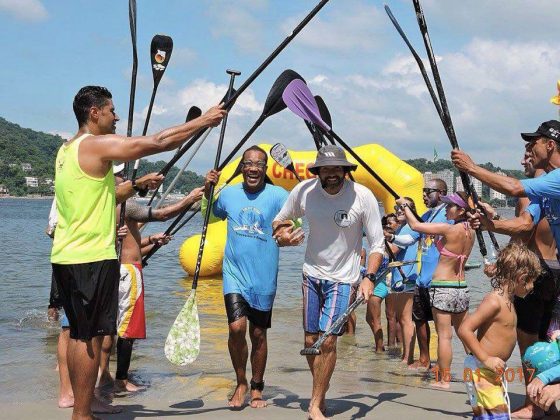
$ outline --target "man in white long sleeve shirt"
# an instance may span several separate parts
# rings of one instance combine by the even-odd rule
[[[319,150],[316,161],[308,170],[319,178],[302,182],[293,189],[273,224],[276,228],[283,221],[305,216],[309,225],[309,235],[303,268],[303,320],[305,336],[305,346],[309,347],[342,315],[349,305],[351,284],[361,281],[357,296],[363,295],[367,301],[373,292],[375,275],[382,261],[384,241],[377,199],[369,189],[346,178],[346,174],[358,167],[348,161],[343,150],[333,145],[327,145]],[[321,355],[306,357],[313,377],[313,389],[309,409],[309,419],[324,419],[325,396],[336,362],[336,350],[337,336],[342,334],[344,326],[327,338],[321,348]],[[360,254],[362,247],[362,231],[370,244],[367,275],[362,278],[360,274]],[[279,243],[283,246],[283,238],[278,236]]]

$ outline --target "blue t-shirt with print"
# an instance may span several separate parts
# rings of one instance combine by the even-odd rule
[[[556,243],[557,249],[560,249],[560,169],[556,169],[548,173],[539,177],[531,179],[525,179],[520,181],[528,198],[532,201],[526,210],[532,215],[535,225],[539,222],[542,216],[546,217],[551,229]]]
[[[435,236],[412,231],[410,232],[411,236],[417,241],[419,241],[421,249],[421,269],[416,281],[417,286],[427,288],[429,288],[432,280],[433,274],[438,264],[440,255],[435,244]],[[428,210],[421,217],[424,222],[435,223],[454,223],[446,219],[445,204],[441,204],[436,207]]]
[[[418,256],[418,245],[416,243],[405,248],[401,248],[395,256],[397,261],[405,261],[416,260]],[[402,271],[410,283],[416,283],[418,276],[418,264],[413,264],[411,265],[403,266]],[[396,235],[410,235],[414,237],[416,233],[410,228],[407,223],[396,232]],[[403,280],[399,268],[394,268],[392,274],[392,280],[393,284]]]
[[[242,295],[252,308],[263,311],[271,310],[276,292],[277,282],[279,249],[272,236],[272,222],[282,207],[288,196],[288,192],[282,188],[268,184],[260,191],[256,193],[249,193],[244,190],[242,183],[226,188],[221,192],[213,206],[213,214],[220,219],[227,219],[227,237],[223,265],[223,294],[238,293]]]

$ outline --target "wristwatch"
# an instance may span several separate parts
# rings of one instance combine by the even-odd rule
[[[492,220],[500,220],[500,215],[497,213],[495,213],[492,218]]]
[[[370,281],[375,284],[377,278],[375,273],[368,273],[364,275],[363,278],[367,278]]]

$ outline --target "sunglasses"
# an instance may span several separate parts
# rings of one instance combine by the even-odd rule
[[[423,190],[422,191],[428,195],[432,193],[437,192],[441,193],[442,191],[438,189],[430,188],[423,188]]]

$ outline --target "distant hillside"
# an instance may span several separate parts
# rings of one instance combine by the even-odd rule
[[[0,117],[0,185],[7,187],[10,195],[19,196],[30,194],[36,194],[47,195],[52,194],[51,186],[47,181],[54,179],[54,164],[57,152],[60,146],[64,141],[60,136],[44,133],[21,127]],[[176,185],[175,190],[183,192],[187,192],[198,186],[202,186],[205,178],[191,171],[185,171]],[[139,176],[151,172],[156,172],[165,165],[165,161],[151,162],[142,160],[139,169]],[[178,168],[172,167],[164,182],[164,189],[170,183],[178,172]],[[31,187],[26,185],[25,177],[33,177],[38,179],[38,187]],[[24,170],[22,164],[29,164],[31,169]]]
[[[437,159],[435,162],[423,158],[411,159],[405,161],[422,173],[428,172],[438,172],[447,169],[452,170],[457,177],[459,173],[454,166],[451,161],[443,159]],[[518,179],[522,179],[526,178],[522,170],[516,170],[502,169],[493,165],[491,162],[479,165],[486,169],[493,172],[501,171],[510,176]]]

